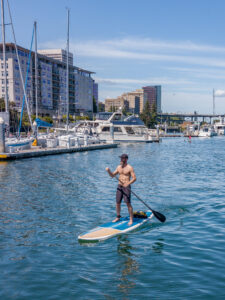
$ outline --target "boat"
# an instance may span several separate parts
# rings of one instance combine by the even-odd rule
[[[130,232],[138,228],[148,221],[153,217],[153,213],[149,211],[147,212],[140,212],[145,214],[145,218],[134,215],[133,223],[132,225],[128,225],[130,218],[129,216],[121,218],[118,222],[109,222],[101,225],[78,236],[78,240],[82,242],[95,242],[104,240],[126,233]]]
[[[212,137],[217,135],[217,133],[215,131],[213,126],[204,126],[200,128],[198,135],[198,137]]]
[[[220,119],[218,123],[217,121],[214,125],[214,128],[218,135],[225,135],[225,127],[224,118],[220,117]]]
[[[199,136],[200,126],[200,124],[198,123],[195,123],[191,124],[187,126],[187,130],[184,132],[184,136],[188,136],[197,137]]]
[[[34,138],[32,137],[23,138],[9,137],[10,138],[6,138],[5,145],[6,149],[6,152],[12,153],[16,152],[20,150],[23,150],[30,149],[32,144],[34,140]]]
[[[118,142],[146,142],[146,143],[154,141],[153,137],[149,134],[148,129],[140,118],[135,115],[133,115],[126,117],[119,111],[112,113],[104,112],[106,113],[97,113],[95,121],[90,121],[86,120],[84,121],[80,121],[74,126],[74,131],[78,132],[82,132],[84,130],[92,134],[97,134],[100,140],[103,141],[109,142],[113,141]]]

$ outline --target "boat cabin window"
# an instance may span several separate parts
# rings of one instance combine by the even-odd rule
[[[121,127],[114,127],[114,132],[122,132],[122,131]]]
[[[110,131],[110,127],[108,125],[107,127],[103,127],[102,130],[102,132],[109,132]]]
[[[115,121],[121,121],[122,119],[122,115],[120,114],[116,114],[114,115],[112,120]]]
[[[135,134],[135,133],[132,127],[125,127],[127,133],[130,134]]]

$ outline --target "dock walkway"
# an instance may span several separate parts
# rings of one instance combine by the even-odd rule
[[[19,159],[30,158],[44,156],[50,155],[54,155],[68,153],[79,152],[95,150],[105,149],[114,148],[115,148],[119,145],[116,143],[111,143],[109,144],[95,144],[84,146],[65,148],[66,147],[48,148],[40,148],[38,149],[34,148],[27,150],[22,150],[18,152],[12,153],[0,153],[0,161],[14,160]]]

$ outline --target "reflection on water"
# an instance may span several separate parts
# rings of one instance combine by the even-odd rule
[[[163,244],[164,240],[163,238],[159,238],[158,241],[155,242],[152,246],[152,250],[157,254],[161,254],[163,253],[164,243]]]
[[[128,295],[130,291],[130,289],[134,288],[136,284],[134,279],[135,275],[135,274],[139,272],[139,266],[138,262],[134,259],[135,255],[131,252],[135,250],[130,244],[130,242],[127,236],[120,236],[116,239],[118,239],[117,254],[122,258],[121,262],[119,280],[118,289],[121,294],[126,298]]]

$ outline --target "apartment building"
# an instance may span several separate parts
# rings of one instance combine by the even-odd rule
[[[161,86],[147,86],[140,89],[138,89],[134,91],[122,94],[122,95],[114,99],[106,99],[105,102],[106,106],[105,107],[105,111],[109,111],[110,108],[114,106],[115,107],[119,107],[123,106],[122,103],[123,101],[127,101],[126,109],[133,113],[138,114],[142,113],[146,102],[148,101],[152,109],[154,104],[156,105],[157,114],[161,112]]]
[[[122,94],[122,97],[128,101],[129,103],[129,110],[133,113],[138,114],[143,111],[143,90],[141,89],[137,89],[137,90],[130,92]]]
[[[111,99],[106,99],[105,102],[105,111],[107,112],[111,111],[115,111],[119,109],[124,109],[124,107],[127,111],[129,108],[129,102],[125,99],[122,97],[118,97],[114,99],[113,98]]]
[[[38,113],[44,115],[62,115],[66,113],[67,109],[67,91],[66,87],[67,77],[67,73],[65,59],[63,56],[64,50],[62,50],[62,57],[54,58],[38,53]],[[93,80],[91,76],[93,72],[79,68],[70,64],[69,65],[69,111],[71,115],[78,111],[93,111]],[[14,102],[16,107],[20,112],[22,105],[24,96],[22,82],[20,77],[19,66],[14,44],[6,44],[7,79],[7,86],[9,98],[9,101]],[[35,77],[34,52],[31,53],[30,67],[28,71],[29,50],[19,46],[17,46],[23,77],[25,83],[27,78],[26,90],[28,102],[32,113],[34,113],[36,108],[35,93]],[[2,54],[2,44],[0,44],[0,64],[1,68],[0,75],[0,97],[5,97],[4,70]]]

